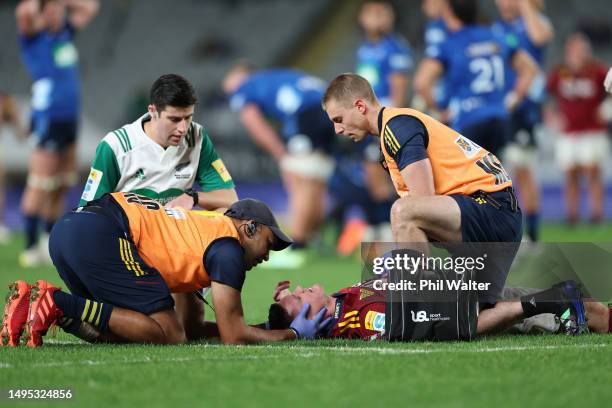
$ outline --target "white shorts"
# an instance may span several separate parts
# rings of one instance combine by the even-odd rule
[[[280,165],[282,170],[293,173],[301,177],[314,179],[322,181],[327,181],[331,176],[335,167],[335,162],[331,157],[319,152],[312,152],[314,153],[296,154],[289,154],[281,161]]]
[[[577,166],[590,166],[603,163],[609,155],[609,143],[606,131],[589,131],[587,132],[579,132],[568,134],[561,134],[556,141],[556,159],[559,166],[564,170]]]
[[[509,168],[526,168],[533,170],[537,161],[538,155],[538,150],[536,146],[524,145],[517,143],[510,143],[505,147],[503,154],[503,162],[508,164]]]

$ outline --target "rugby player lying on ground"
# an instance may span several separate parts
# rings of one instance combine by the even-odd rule
[[[290,281],[283,281],[278,283],[273,295],[275,303],[271,304],[269,312],[269,329],[280,329],[288,327],[294,317],[298,316],[304,304],[311,304],[311,310],[307,317],[315,315],[312,310],[318,310],[323,306],[326,310],[324,317],[332,317],[334,320],[324,337],[369,340],[384,339],[385,323],[385,313],[387,297],[385,292],[373,288],[372,280],[344,288],[331,295],[327,295],[321,285],[316,284],[308,288],[297,287],[292,293],[289,289]],[[532,318],[540,318],[551,313],[560,318],[568,308],[572,315],[577,312],[570,298],[566,301],[547,302],[540,299],[566,299],[566,281],[547,290],[534,293],[528,290],[504,290],[504,297],[508,291],[511,297],[518,292],[529,295],[521,297],[521,301],[506,301],[508,308],[507,328],[523,319]],[[595,301],[587,301],[583,303],[590,330],[597,333],[610,333],[612,328],[612,310]],[[530,302],[531,298],[537,299],[535,308]],[[544,319],[544,326],[550,326],[549,319]],[[561,318],[562,328],[565,322]],[[477,334],[486,334],[478,330]]]

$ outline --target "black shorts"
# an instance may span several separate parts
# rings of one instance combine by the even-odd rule
[[[66,120],[60,121],[51,119],[44,117],[40,117],[31,119],[31,131],[35,142],[35,146],[43,150],[54,152],[61,152],[75,143],[77,136],[77,129],[78,127],[77,120]]]
[[[81,211],[69,212],[56,223],[50,235],[50,253],[54,264],[60,276],[70,291],[75,295],[150,315],[161,310],[171,309],[174,305],[168,286],[158,271],[145,263],[139,255],[134,245],[125,232],[112,217],[100,212],[90,212],[86,207]]]
[[[510,139],[510,129],[508,120],[499,118],[493,118],[467,127],[461,131],[461,134],[480,146],[484,148],[498,157]]]
[[[320,106],[316,106],[298,113],[297,114],[297,135],[306,135],[311,142],[313,150],[318,150],[330,154],[334,147],[334,141],[336,137],[335,131],[332,123]]]
[[[533,105],[533,110],[528,110],[524,109],[513,112],[510,123],[511,139],[510,143],[518,144],[522,147],[537,147],[537,144],[534,131],[536,126],[541,120],[541,115],[539,105]]]
[[[489,194],[489,202],[477,198],[477,194],[472,196],[456,195],[450,196],[458,203],[461,213],[461,225],[462,243],[493,243],[489,245],[474,245],[473,251],[482,252],[486,247],[486,252],[492,253],[487,262],[487,269],[476,275],[476,281],[484,283],[490,283],[489,290],[479,293],[479,303],[484,304],[495,304],[500,298],[506,279],[522,238],[522,214],[515,197],[513,190],[509,189]],[[495,201],[495,205],[490,202]],[[498,245],[494,243],[502,243]]]

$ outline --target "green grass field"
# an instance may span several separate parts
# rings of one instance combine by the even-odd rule
[[[393,344],[378,342],[301,341],[269,345],[234,347],[215,344],[199,344],[171,347],[147,346],[90,346],[58,330],[57,338],[47,335],[45,347],[38,349],[0,348],[0,406],[16,405],[6,397],[8,389],[72,389],[74,396],[71,402],[47,402],[53,406],[148,407],[219,406],[439,406],[561,406],[600,407],[609,406],[612,396],[609,378],[612,364],[612,335],[590,335],[574,338],[562,336],[510,336],[485,338],[469,343],[427,343]],[[361,275],[358,257],[342,258],[311,253],[307,267],[297,271],[254,270],[249,273],[243,294],[246,317],[251,324],[265,320],[274,284],[284,278],[306,286],[320,281],[329,292],[358,281]],[[62,284],[52,268],[22,270],[17,266],[16,255],[22,246],[18,237],[7,246],[0,247],[0,288],[19,278],[31,281],[41,278]],[[545,227],[542,236],[547,241],[581,241],[612,242],[612,226],[582,226],[572,229],[550,224]]]

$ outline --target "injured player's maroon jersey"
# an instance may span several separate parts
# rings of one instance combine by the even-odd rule
[[[339,338],[371,340],[375,340],[381,338],[384,333],[385,327],[385,308],[386,296],[385,292],[373,289],[372,285],[372,281],[368,281],[343,289],[333,295],[337,300],[333,318],[337,320],[331,330],[330,337]]]

